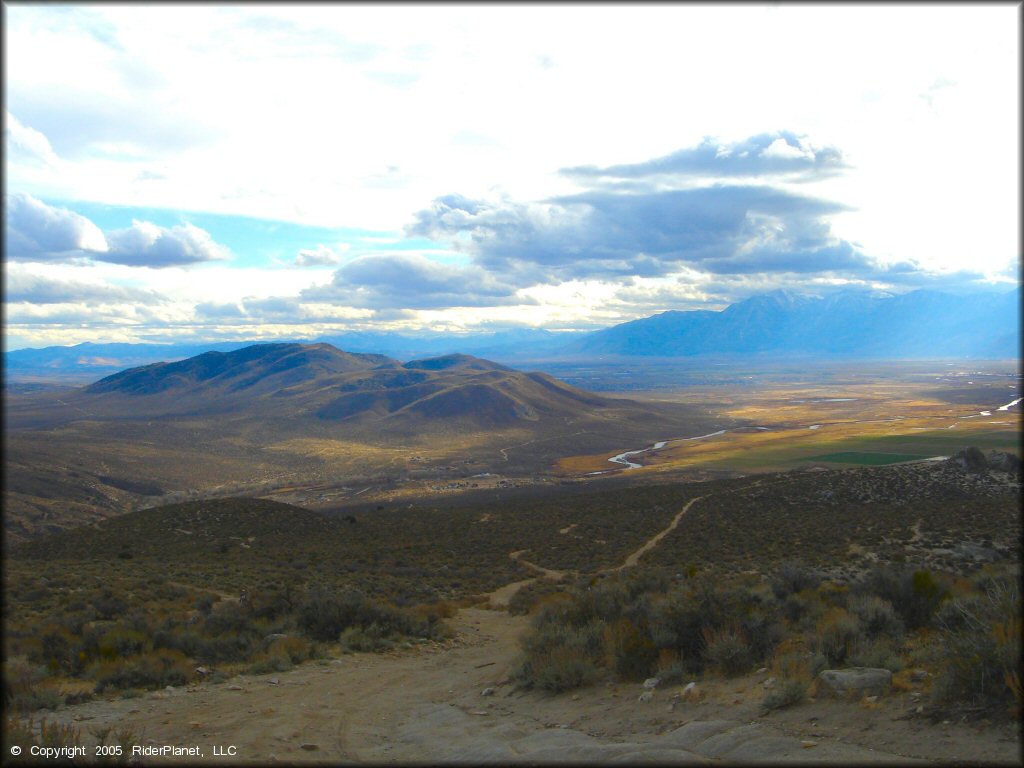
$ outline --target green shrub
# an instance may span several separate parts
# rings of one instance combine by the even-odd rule
[[[871,640],[864,638],[854,641],[849,650],[849,654],[846,660],[848,665],[888,669],[893,672],[898,672],[904,668],[904,664],[900,656],[898,645],[892,640],[884,635]]]
[[[522,639],[523,652],[519,662],[513,673],[513,677],[521,687],[558,692],[586,684],[596,676],[598,670],[596,660],[602,651],[602,624],[595,621],[583,627],[573,627],[559,621],[547,621]]]
[[[728,677],[734,677],[749,671],[753,662],[750,647],[742,635],[733,628],[705,632],[706,643],[704,655],[707,662],[712,666]]]
[[[863,632],[870,640],[881,636],[892,638],[897,638],[903,635],[903,623],[890,602],[873,595],[859,595],[850,600],[848,607],[851,613],[857,617]]]
[[[814,643],[817,651],[823,655],[830,666],[838,666],[844,663],[851,649],[861,636],[861,628],[858,619],[843,608],[831,608],[824,616],[818,625]]]
[[[858,592],[872,594],[889,602],[907,629],[917,629],[928,625],[942,602],[949,594],[949,588],[928,571],[924,570],[911,571],[882,568],[872,572],[858,588]]]
[[[150,644],[149,639],[140,632],[117,627],[107,632],[98,641],[98,655],[105,660],[137,655],[145,651]]]
[[[192,666],[182,652],[166,649],[161,649],[137,656],[99,663],[94,672],[96,683],[96,692],[100,693],[109,688],[119,689],[132,688],[153,689],[186,684],[192,677]]]
[[[354,652],[379,652],[393,648],[395,643],[385,628],[375,622],[371,622],[368,626],[350,626],[341,633],[339,640],[342,647],[346,650]]]
[[[788,561],[780,564],[771,578],[771,588],[776,598],[784,601],[788,596],[807,590],[816,588],[821,582],[821,576],[816,572],[798,563]]]

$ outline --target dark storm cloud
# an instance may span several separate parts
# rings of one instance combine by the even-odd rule
[[[416,254],[398,253],[392,254],[367,255],[354,259],[338,269],[329,285],[306,289],[300,294],[303,302],[324,302],[369,309],[420,309],[491,306],[530,303],[515,296],[516,286],[499,279],[478,266],[460,267],[436,263]]]
[[[692,177],[789,176],[820,178],[841,172],[846,167],[840,151],[833,147],[811,147],[803,137],[787,131],[757,135],[737,144],[724,145],[708,137],[697,147],[683,149],[665,156],[644,162],[603,167],[593,166],[580,166],[563,169],[562,174],[582,180],[613,179],[643,179],[662,176]]]

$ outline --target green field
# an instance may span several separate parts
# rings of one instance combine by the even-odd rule
[[[940,456],[950,456],[970,445],[976,446],[983,450],[995,449],[1020,454],[1021,446],[1020,432],[1005,429],[989,431],[974,429],[935,430],[901,435],[865,436],[825,439],[827,435],[802,440],[798,443],[760,446],[755,450],[739,452],[732,456],[707,462],[709,468],[754,471],[768,469],[786,469],[817,461],[846,463],[875,466]],[[877,459],[865,458],[876,455]]]
[[[846,451],[808,457],[806,460],[873,466],[878,466],[929,458],[928,455]]]

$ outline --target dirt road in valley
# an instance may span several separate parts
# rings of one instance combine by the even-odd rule
[[[812,701],[790,710],[763,717],[759,713],[766,674],[702,683],[699,701],[679,700],[680,686],[658,688],[649,702],[637,700],[643,689],[637,684],[605,684],[555,696],[514,690],[510,677],[518,658],[518,640],[529,627],[529,617],[513,616],[502,610],[515,590],[532,579],[495,590],[485,607],[462,608],[450,622],[456,634],[451,641],[415,645],[383,654],[355,654],[314,662],[281,674],[239,676],[217,684],[205,683],[112,701],[97,700],[59,710],[47,719],[79,725],[88,742],[88,728],[131,725],[143,745],[198,746],[209,760],[218,747],[224,763],[447,762],[588,762],[625,761],[690,763],[712,761],[896,762],[916,758],[1014,763],[1019,756],[1013,732],[989,729],[983,733],[963,724],[936,726],[904,717],[911,705],[896,693],[871,710],[852,703]],[[688,502],[669,525],[628,557],[620,568],[632,566],[674,528],[698,498]],[[564,574],[524,561],[520,550],[509,555],[546,578],[561,579]],[[144,764],[170,763],[172,758],[147,757]]]

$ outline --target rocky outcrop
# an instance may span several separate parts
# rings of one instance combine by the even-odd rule
[[[1019,479],[1022,473],[1022,463],[1021,458],[1014,454],[995,450],[991,450],[985,453],[975,446],[971,446],[956,453],[950,458],[949,462],[972,474],[981,474],[994,471],[1007,473]]]
[[[818,677],[818,689],[819,695],[832,696],[838,698],[855,697],[870,695],[880,695],[888,692],[891,687],[892,673],[889,669],[860,667],[838,670],[823,670]]]

